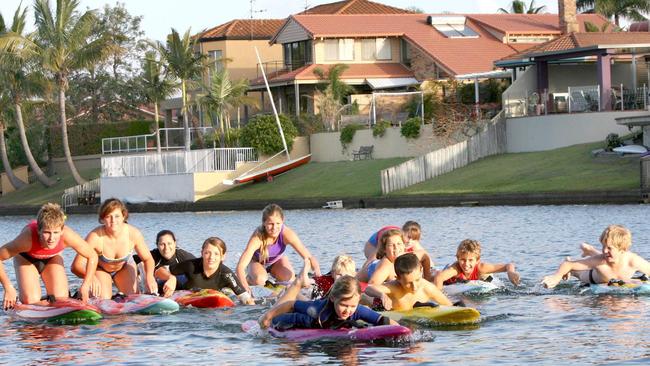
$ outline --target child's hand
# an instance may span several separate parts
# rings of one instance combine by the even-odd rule
[[[387,310],[391,310],[392,308],[392,301],[388,295],[384,294],[383,293],[381,299],[383,307]]]
[[[11,309],[13,309],[16,303],[17,296],[17,292],[13,286],[9,285],[8,288],[5,288],[3,302],[3,308],[5,311]]]
[[[165,283],[163,286],[163,293],[164,297],[170,297],[173,293],[176,287],[177,282],[177,278],[174,276],[170,276],[170,277]]]
[[[507,272],[508,277],[511,282],[515,285],[518,286],[520,283],[520,276],[517,272],[513,271],[509,272]]]
[[[260,326],[260,328],[265,329],[267,329],[271,324],[271,320],[267,315],[265,312],[258,320],[258,322]]]
[[[542,281],[542,285],[547,288],[553,288],[560,282],[561,278],[561,277],[553,275],[548,275],[550,276],[545,276]]]

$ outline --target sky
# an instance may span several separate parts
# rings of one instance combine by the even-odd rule
[[[222,24],[234,19],[251,18],[251,0],[130,0],[121,1],[132,16],[143,16],[141,27],[144,31],[147,38],[154,40],[164,40],[171,28],[175,28],[182,34],[190,27],[192,35],[202,30]],[[494,13],[501,7],[509,9],[510,0],[374,0],[384,4],[401,8],[416,7],[427,13],[440,13],[444,12],[463,13]],[[253,18],[285,18],[290,15],[303,11],[307,7],[333,2],[337,0],[253,0]],[[0,12],[9,26],[15,11],[22,1],[24,7],[29,5],[29,24],[33,24],[32,0],[0,0]],[[117,2],[102,0],[79,0],[81,9],[102,9],[106,4],[114,6]],[[535,0],[535,6],[546,6],[545,12],[557,13],[557,0]],[[52,5],[56,4],[56,0],[49,0]]]

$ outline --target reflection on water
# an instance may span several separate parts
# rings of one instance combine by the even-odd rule
[[[543,276],[554,271],[565,256],[579,256],[578,245],[582,240],[597,244],[599,235],[607,224],[619,223],[629,227],[633,234],[633,251],[650,259],[650,232],[647,228],[648,207],[630,205],[626,206],[471,207],[381,210],[298,210],[286,212],[287,224],[296,230],[303,241],[326,269],[337,254],[347,251],[360,266],[363,243],[374,230],[386,224],[400,224],[411,218],[422,225],[422,243],[431,253],[438,268],[453,261],[456,247],[463,238],[475,238],[483,243],[482,259],[487,262],[515,262],[525,285],[517,288],[507,284],[503,290],[489,296],[463,297],[465,303],[482,311],[481,323],[468,327],[429,327],[417,325],[408,341],[367,343],[331,342],[288,343],[277,339],[260,339],[241,332],[240,326],[245,320],[257,319],[266,306],[241,307],[227,310],[187,309],[169,316],[123,316],[103,319],[98,325],[58,326],[14,322],[0,312],[0,364],[92,364],[158,364],[175,365],[208,364],[237,365],[253,363],[310,365],[317,364],[365,365],[432,364],[566,364],[618,363],[632,361],[643,364],[650,358],[650,347],[645,340],[650,328],[648,296],[596,296],[584,293],[575,283],[563,284],[553,290],[541,289],[539,282]],[[225,263],[233,268],[251,232],[260,222],[260,212],[215,212],[205,213],[133,214],[129,222],[140,228],[151,247],[156,233],[163,228],[175,230],[180,247],[198,254],[200,245],[207,236],[218,235],[229,245]],[[0,217],[0,244],[13,239],[29,217]],[[83,235],[98,224],[94,215],[74,215],[66,223]],[[69,250],[64,253],[65,264],[70,264],[73,255]],[[290,256],[296,268],[301,266],[293,252]],[[72,287],[79,285],[79,280],[70,275]],[[8,273],[13,281],[14,273],[10,266]]]

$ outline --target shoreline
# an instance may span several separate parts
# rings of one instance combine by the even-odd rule
[[[212,201],[128,204],[129,211],[138,213],[151,212],[195,212],[218,211],[258,211],[271,202],[277,203],[285,209],[316,209],[323,208],[327,201],[343,200],[343,208],[349,209],[370,208],[403,208],[426,207],[463,206],[494,206],[498,205],[511,206],[540,205],[599,204],[637,204],[650,203],[650,192],[635,189],[618,191],[519,193],[483,194],[475,193],[461,194],[360,197],[303,198],[299,199]],[[0,216],[35,215],[41,205],[0,205]],[[98,205],[87,206],[73,206],[66,209],[66,214],[97,214]]]

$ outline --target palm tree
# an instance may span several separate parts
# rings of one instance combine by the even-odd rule
[[[182,38],[176,30],[172,27],[172,33],[169,35],[165,44],[158,42],[156,46],[169,68],[170,73],[179,79],[181,84],[182,111],[185,134],[185,148],[188,152],[190,149],[189,121],[191,117],[188,112],[188,106],[187,87],[195,84],[194,81],[200,79],[204,68],[205,55],[195,53],[197,38],[192,38],[189,29],[185,32]]]
[[[511,10],[509,11],[503,8],[499,8],[498,11],[499,13],[524,14],[538,14],[542,12],[546,7],[546,6],[535,7],[535,0],[531,0],[531,1],[527,8],[525,1],[521,0],[513,0],[511,4]]]
[[[245,78],[234,82],[230,80],[228,71],[224,68],[215,72],[212,76],[210,86],[205,88],[208,90],[207,94],[201,97],[200,102],[208,111],[214,124],[216,118],[218,122],[222,137],[226,135],[231,127],[230,124],[231,117],[230,112],[241,106],[245,105],[259,107],[259,101],[255,98],[245,95],[248,88],[248,82]]]
[[[0,155],[4,169],[7,175],[9,182],[14,189],[17,190],[21,189],[27,186],[27,184],[21,180],[17,178],[13,171],[8,157],[5,138],[4,134],[6,127],[3,118],[3,114],[0,114]],[[8,111],[9,104],[11,103],[7,95],[0,95],[0,111]],[[2,26],[2,20],[0,14],[0,26]]]
[[[642,15],[650,12],[650,0],[577,0],[576,5],[577,9],[585,13],[598,13],[609,19],[613,18],[616,26],[620,27],[620,18],[627,18],[636,21],[643,21],[647,19]]]
[[[317,68],[313,71],[320,79],[325,81],[324,88],[321,85],[319,92],[315,97],[315,103],[319,105],[320,114],[323,122],[328,124],[330,131],[335,129],[336,122],[343,106],[343,98],[355,89],[341,80],[341,75],[349,66],[342,64],[335,64],[329,68],[327,74],[322,69]]]
[[[69,75],[76,70],[87,68],[104,58],[108,50],[108,46],[104,38],[92,34],[97,19],[93,11],[89,10],[80,15],[77,10],[79,0],[57,0],[55,13],[52,13],[49,0],[35,0],[35,22],[37,30],[37,40],[43,68],[52,74],[58,90],[58,100],[62,133],[62,144],[68,166],[77,184],[82,184],[86,181],[80,176],[73,162],[68,141],[65,101]]]
[[[36,71],[28,72],[28,68],[34,69],[33,65],[34,47],[30,36],[23,35],[26,16],[26,9],[21,10],[20,5],[14,15],[13,22],[11,28],[6,28],[4,20],[0,14],[0,37],[3,41],[3,50],[0,56],[0,84],[4,84],[7,89],[7,96],[13,104],[16,123],[18,128],[21,142],[24,151],[30,168],[34,173],[38,181],[48,188],[56,183],[48,178],[38,165],[31,152],[26,134],[22,111],[22,103],[25,98],[43,91],[44,80]]]
[[[155,114],[155,127],[157,148],[157,152],[161,153],[161,147],[158,112],[159,110],[158,106],[159,102],[169,96],[175,88],[175,84],[168,73],[164,69],[163,65],[157,56],[155,51],[148,51],[142,64],[142,72],[140,78],[141,85],[147,102],[154,104]]]

